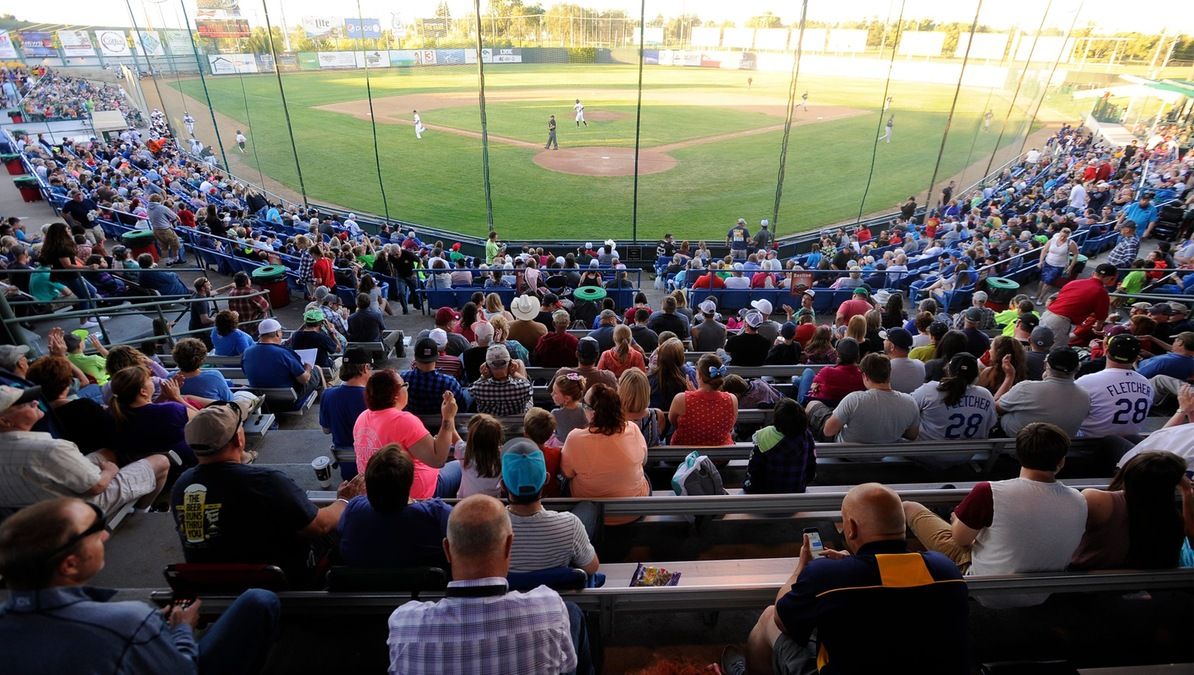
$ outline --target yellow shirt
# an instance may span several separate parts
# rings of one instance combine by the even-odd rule
[[[926,362],[934,358],[936,348],[935,344],[929,344],[912,349],[909,353],[909,358],[912,359]]]

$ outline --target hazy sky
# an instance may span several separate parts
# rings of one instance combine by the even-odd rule
[[[1137,0],[1129,4],[1118,0],[1054,0],[1046,25],[1067,29],[1077,10],[1079,27],[1092,22],[1099,32],[1132,31],[1158,34],[1167,27],[1170,33],[1194,33],[1194,12],[1186,0]],[[55,0],[33,3],[22,0],[0,0],[0,13],[11,13],[21,19],[40,22],[97,25],[130,25],[125,0]],[[790,25],[798,20],[800,3],[796,0],[646,0],[647,17],[690,13],[705,19],[741,21],[770,10]],[[841,21],[890,16],[894,20],[900,9],[900,0],[809,0],[809,18],[824,21]],[[998,28],[1018,27],[1035,30],[1046,3],[1039,0],[985,0],[980,22]],[[287,25],[297,24],[304,15],[356,16],[356,3],[351,0],[335,3],[324,0],[267,0],[271,21],[280,24],[284,5]],[[932,18],[946,22],[971,22],[978,0],[904,0],[905,18]],[[387,26],[396,14],[404,21],[432,15],[439,0],[360,0],[361,16],[380,19]],[[157,27],[181,27],[180,1],[185,3],[193,18],[196,0],[163,0],[160,5],[148,0],[129,0],[140,24],[146,14]],[[571,0],[575,4],[602,10],[621,9],[634,16],[639,10],[639,3],[633,0]],[[254,24],[263,23],[262,0],[241,0],[242,13]],[[447,0],[454,16],[463,16],[472,11],[472,0]],[[538,0],[545,8],[557,3],[552,0]],[[483,12],[488,3],[482,0]]]

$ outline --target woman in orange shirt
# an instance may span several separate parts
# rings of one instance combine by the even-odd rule
[[[575,498],[598,498],[648,496],[651,488],[642,470],[647,458],[647,446],[638,425],[626,421],[617,391],[599,382],[585,392],[583,406],[588,418],[588,427],[575,429],[569,433],[562,450],[561,469],[564,476],[569,479],[570,495]],[[606,518],[606,525],[617,525],[635,521],[635,517]]]
[[[625,325],[619,325],[614,328],[612,336],[614,347],[602,353],[597,365],[599,369],[611,370],[616,378],[630,368],[637,368],[646,372],[645,360],[640,348],[633,342],[632,331]]]

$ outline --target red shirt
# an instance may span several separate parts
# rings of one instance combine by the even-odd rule
[[[541,336],[533,350],[533,361],[536,366],[545,367],[556,367],[577,366],[576,349],[579,341],[576,337],[566,333],[551,332]]]
[[[723,280],[714,273],[710,272],[699,277],[693,285],[693,288],[725,288],[725,284]]]
[[[335,289],[336,285],[332,263],[329,258],[323,257],[315,260],[312,270],[313,277],[317,285],[325,286],[330,289]]]
[[[181,225],[186,227],[193,228],[196,226],[195,216],[193,212],[186,208],[184,208],[177,212]]]
[[[848,322],[850,318],[856,315],[862,315],[874,308],[868,301],[855,297],[840,304],[836,317],[836,322],[840,324],[844,324]]]
[[[871,231],[867,228],[861,228],[857,233],[857,240],[859,243],[863,243],[871,241],[872,237]]]
[[[846,395],[854,391],[860,391],[864,389],[863,377],[860,369],[856,364],[825,366],[817,372],[808,395],[809,400],[819,400],[835,407]]]
[[[755,273],[752,277],[750,287],[753,288],[766,288],[766,282],[768,278],[772,276],[773,272],[765,272],[761,271]]]
[[[1098,166],[1096,176],[1097,180],[1104,181],[1110,177],[1112,173],[1112,165],[1108,162],[1103,162]]]
[[[1095,180],[1097,173],[1097,167],[1093,164],[1085,167],[1083,174],[1083,182],[1089,182]]]
[[[1068,318],[1073,324],[1080,324],[1089,316],[1093,314],[1096,318],[1101,319],[1107,316],[1110,304],[1108,292],[1100,278],[1092,277],[1067,283],[1060,292],[1056,300],[1047,309],[1054,314]]]
[[[795,339],[803,346],[806,346],[815,334],[816,325],[811,323],[804,323],[806,324],[801,324],[796,327]]]

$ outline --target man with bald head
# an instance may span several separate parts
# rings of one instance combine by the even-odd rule
[[[452,579],[441,602],[409,602],[397,608],[389,617],[390,674],[471,674],[592,672],[584,616],[576,606],[566,602],[554,591],[542,585],[529,592],[510,592],[507,581],[513,541],[512,526],[505,506],[493,497],[475,494],[457,503],[448,520],[444,551],[451,565]]]
[[[776,604],[765,609],[747,642],[746,664],[750,673],[803,673],[820,668],[820,672],[882,672],[890,670],[892,654],[913,654],[917,673],[951,673],[967,671],[967,588],[956,565],[941,553],[909,553],[905,541],[905,520],[900,498],[894,491],[875,482],[853,487],[842,502],[842,532],[848,551],[825,550],[823,557],[813,558],[809,538],[806,534],[794,572],[777,594]]]

